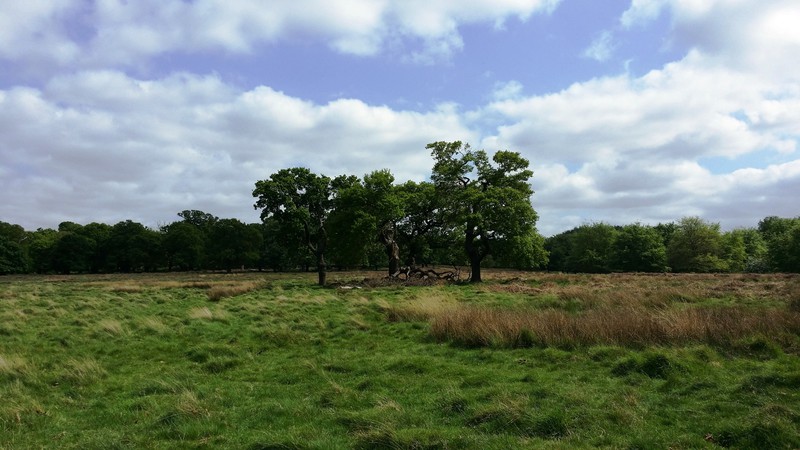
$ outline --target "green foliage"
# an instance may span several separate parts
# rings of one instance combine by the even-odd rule
[[[722,244],[719,224],[707,222],[698,217],[685,217],[680,220],[667,248],[668,261],[673,271],[678,272],[722,272],[727,271],[728,267],[722,253]]]
[[[493,258],[496,266],[501,267],[528,270],[541,269],[547,266],[548,262],[548,253],[545,247],[545,240],[534,228],[527,233],[528,234],[515,236],[506,239],[498,240]]]
[[[109,239],[109,264],[117,271],[122,272],[145,271],[153,271],[158,267],[160,262],[161,234],[147,228],[142,224],[129,220],[119,222],[112,227]]]
[[[283,169],[271,175],[269,179],[256,182],[253,196],[257,198],[254,208],[262,210],[261,215],[262,221],[273,217],[283,225],[297,224],[301,226],[304,245],[315,255],[318,272],[318,284],[325,285],[327,266],[325,258],[328,245],[328,219],[335,206],[335,200],[339,191],[352,186],[359,181],[355,176],[341,176],[331,180],[328,176],[314,174],[307,168],[297,167],[289,169]]]
[[[303,241],[302,227],[299,222],[295,223],[288,221],[280,221],[273,217],[269,217],[262,222],[263,245],[260,260],[263,266],[276,271],[292,270],[298,267],[306,269],[314,263]]]
[[[529,162],[517,153],[508,151],[497,151],[491,161],[484,150],[474,151],[460,141],[450,142],[435,142],[427,145],[434,159],[434,165],[431,176],[437,195],[446,201],[441,206],[445,223],[452,228],[463,227],[465,251],[470,260],[473,282],[481,281],[481,261],[492,252],[497,241],[527,235],[534,230],[537,216],[530,203],[530,197],[533,192],[528,182],[533,173],[528,168]]]
[[[49,273],[53,268],[53,250],[58,238],[58,232],[52,229],[40,229],[33,232],[29,233],[27,241],[31,268],[35,273]]]
[[[780,272],[800,272],[800,217],[791,219],[771,216],[764,219],[759,223],[758,228],[763,237],[766,242],[771,269]]]
[[[442,215],[443,211],[441,204],[444,199],[439,196],[433,183],[409,181],[397,187],[404,206],[404,217],[395,225],[398,232],[397,239],[407,264],[454,264],[463,260],[459,237],[453,228],[446,225]]]
[[[97,273],[103,271],[108,270],[108,263],[110,239],[112,232],[112,226],[101,223],[93,222],[83,226],[80,230],[80,234],[86,237],[90,242],[93,250],[89,260],[89,270],[93,273]]]
[[[82,233],[82,227],[78,225],[68,228],[67,232],[59,225],[59,237],[53,249],[52,256],[54,261],[53,268],[60,273],[67,274],[72,272],[85,273],[90,271],[94,254],[96,249],[96,242]]]
[[[666,269],[667,256],[662,234],[655,228],[636,223],[622,227],[619,231],[614,244],[614,254],[615,260],[613,265],[614,269],[629,272],[662,272]]]
[[[178,269],[179,270],[196,270],[201,268],[204,260],[206,241],[204,234],[201,228],[187,221],[179,221],[168,225],[162,228],[163,238],[162,244],[168,270]]]
[[[347,267],[367,265],[383,265],[392,258],[392,245],[396,243],[396,232],[395,225],[404,215],[404,203],[397,186],[394,185],[394,177],[389,170],[384,169],[366,174],[362,182],[356,182],[340,190],[337,195],[335,208],[330,216],[331,240],[331,249],[338,263]],[[370,261],[367,257],[378,241],[386,242],[386,254],[378,261]],[[390,274],[397,270],[397,261],[394,261],[394,267],[390,267]]]
[[[745,243],[745,237],[743,233],[736,230],[723,233],[721,237],[721,258],[724,260],[724,264],[729,272],[743,272],[747,268],[748,258],[747,249]]]
[[[0,221],[0,274],[23,273],[27,271],[27,263],[22,243],[27,237],[24,229],[20,225],[15,225]]]
[[[259,258],[259,250],[264,243],[259,225],[250,226],[236,219],[220,219],[210,227],[208,241],[208,253],[211,258],[211,263],[213,267],[231,272],[234,268],[255,266]]]
[[[572,235],[576,232],[577,228],[573,228],[559,234],[546,238],[544,246],[549,255],[548,270],[555,271],[567,271],[567,261],[572,251]]]
[[[5,236],[0,236],[0,274],[24,273],[27,269],[24,254],[20,245]]]
[[[607,273],[611,271],[614,258],[614,252],[618,231],[613,227],[604,223],[594,223],[596,224],[583,225],[575,229],[574,233],[570,234],[570,252],[565,264],[565,269],[570,272],[599,273]]]

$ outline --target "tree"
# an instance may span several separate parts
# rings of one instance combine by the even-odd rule
[[[668,223],[660,223],[653,227],[661,236],[664,245],[667,249],[669,247],[671,240],[677,229],[678,225],[674,222],[670,222]]]
[[[569,254],[566,260],[566,270],[571,272],[594,273],[607,273],[611,271],[614,255],[614,246],[618,232],[613,226],[603,223],[595,223],[578,226],[570,236],[570,245]]]
[[[523,235],[513,236],[507,239],[500,240],[496,243],[494,259],[495,263],[500,267],[528,270],[539,269],[547,266],[549,259],[548,253],[544,246],[545,240],[535,229],[531,229],[527,234]]]
[[[27,237],[25,231],[21,226],[0,221],[0,274],[19,273],[27,272],[27,263],[22,243]]]
[[[573,236],[576,232],[578,228],[574,228],[545,239],[545,249],[548,253],[549,258],[547,268],[551,271],[567,271],[567,262],[571,252]]]
[[[219,220],[219,218],[211,214],[198,210],[184,210],[176,214],[186,222],[194,226],[202,231],[207,232],[212,225]]]
[[[759,222],[758,229],[766,242],[768,253],[768,259],[772,270],[784,272],[796,272],[800,271],[800,217],[796,218],[781,218],[774,216],[770,216]]]
[[[450,230],[445,230],[441,206],[442,200],[437,194],[434,183],[409,181],[396,187],[403,206],[403,216],[394,228],[397,234],[396,239],[402,250],[407,256],[406,264],[410,265],[436,263],[455,263],[451,258],[434,258],[435,253],[449,252],[452,247]]]
[[[661,272],[666,271],[667,257],[662,235],[656,228],[637,223],[624,226],[618,232],[614,246],[614,259],[613,268],[619,270],[630,272]]]
[[[529,162],[517,153],[508,151],[498,151],[493,155],[493,166],[484,150],[474,151],[460,141],[450,142],[435,142],[428,145],[434,159],[432,178],[437,194],[446,201],[442,208],[447,222],[454,227],[464,226],[464,249],[470,261],[472,282],[481,282],[481,261],[491,253],[496,241],[529,234],[534,227],[537,216],[529,200],[533,192],[528,182],[533,173],[528,168]]]
[[[731,231],[730,234],[739,235],[743,241],[746,258],[743,271],[762,273],[769,271],[768,250],[766,242],[760,232],[755,228],[739,228]]]
[[[394,184],[394,177],[387,169],[372,172],[364,176],[363,182],[356,182],[339,191],[330,220],[332,233],[336,236],[332,243],[333,249],[338,258],[347,265],[370,263],[364,259],[373,243],[378,242],[383,246],[388,264],[388,274],[393,277],[399,272],[400,258],[400,250],[397,237],[397,223],[403,216],[404,204],[398,188]]]
[[[263,242],[261,259],[265,267],[269,268],[275,271],[282,271],[301,267],[306,270],[314,262],[310,260],[304,241],[302,227],[299,223],[283,222],[278,220],[274,217],[270,217],[262,221],[262,230]]]
[[[258,226],[252,227],[245,224],[237,219],[220,219],[211,226],[209,237],[209,259],[216,267],[231,272],[234,267],[255,265],[259,258],[259,250],[263,244],[261,231]]]
[[[93,252],[90,258],[89,265],[89,271],[96,273],[108,270],[108,261],[110,249],[109,242],[112,232],[112,227],[108,224],[93,222],[82,227],[81,234],[85,236],[93,242]]]
[[[160,263],[159,256],[161,245],[161,235],[157,232],[149,229],[137,222],[128,220],[119,222],[112,227],[109,239],[109,261],[118,272],[143,271],[154,271]]]
[[[162,239],[162,245],[166,259],[167,267],[170,271],[177,267],[180,270],[195,270],[200,268],[204,257],[205,245],[205,237],[200,228],[189,221],[184,220],[182,221],[174,222],[166,226],[162,227],[163,238]]]
[[[722,257],[720,227],[719,223],[709,223],[698,217],[685,217],[678,222],[667,249],[668,261],[673,271],[678,272],[718,272],[727,270],[727,265]]]
[[[50,272],[53,268],[53,251],[59,236],[57,231],[52,229],[44,229],[40,228],[35,231],[28,234],[28,251],[30,260],[31,268],[34,272],[42,274]]]
[[[357,182],[357,177],[338,177],[333,180],[323,175],[314,174],[308,168],[297,168],[283,169],[271,175],[269,180],[257,181],[252,195],[257,198],[254,209],[262,209],[261,216],[262,221],[272,217],[284,224],[298,223],[301,227],[304,244],[315,257],[317,266],[319,285],[324,285],[326,281],[327,266],[325,258],[328,244],[327,220],[334,207],[334,201],[338,191]]]
[[[721,257],[724,261],[728,272],[743,272],[747,266],[748,257],[744,234],[735,229],[721,234],[720,240],[720,247]]]
[[[82,226],[71,222],[62,222],[59,226],[59,236],[52,253],[53,261],[53,268],[57,271],[63,274],[68,274],[72,272],[84,273],[90,271],[96,244],[95,241],[84,235]]]

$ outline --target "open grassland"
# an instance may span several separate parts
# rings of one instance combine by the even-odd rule
[[[0,449],[51,448],[237,448],[251,449],[356,448],[480,449],[541,448],[800,448],[800,277],[789,275],[573,275],[491,271],[482,285],[406,286],[379,280],[381,273],[331,273],[332,288],[314,287],[314,274],[182,274],[0,278]]]

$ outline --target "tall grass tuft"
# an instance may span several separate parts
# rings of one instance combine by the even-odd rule
[[[163,334],[169,331],[169,327],[162,322],[158,317],[149,316],[144,318],[140,320],[140,326],[146,330],[158,334]]]
[[[88,384],[97,380],[105,376],[107,372],[97,361],[91,358],[84,358],[82,359],[71,359],[66,362],[62,371],[61,378],[65,381],[76,384]]]
[[[191,319],[196,319],[212,321],[227,321],[229,315],[225,311],[217,309],[213,311],[207,307],[198,307],[190,310],[188,314]]]
[[[472,347],[488,346],[497,347],[553,346],[560,347],[603,344],[635,346],[699,343],[718,345],[729,345],[740,339],[757,335],[771,336],[800,333],[800,313],[777,308],[757,310],[741,308],[690,308],[655,311],[642,308],[603,309],[587,311],[581,314],[571,314],[553,309],[538,311],[517,311],[463,306],[431,315],[430,333],[435,339]]]
[[[26,360],[20,357],[11,355],[5,356],[0,353],[0,377],[15,379],[22,377],[30,370]]]
[[[144,290],[143,286],[135,284],[125,283],[121,283],[117,284],[113,284],[107,288],[109,291],[119,293],[139,293]]]
[[[210,288],[207,294],[210,301],[218,301],[223,298],[236,296],[251,292],[262,287],[264,283],[256,282],[247,282],[233,285],[221,286],[215,286]]]
[[[113,336],[119,336],[127,334],[127,330],[123,327],[122,323],[117,320],[113,319],[102,319],[98,325],[101,331]]]
[[[389,321],[397,322],[400,321],[423,321],[448,311],[453,307],[439,296],[423,296],[401,304],[391,304],[384,302],[378,305],[386,315]]]

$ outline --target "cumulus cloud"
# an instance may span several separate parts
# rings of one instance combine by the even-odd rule
[[[359,174],[390,167],[399,179],[425,179],[432,163],[424,145],[435,140],[475,138],[452,106],[444,105],[428,112],[396,111],[349,98],[318,105],[265,87],[241,92],[212,77],[181,74],[155,81],[141,81],[115,71],[87,72],[56,78],[43,89],[17,88],[0,92],[0,167],[15,174],[0,180],[0,191],[16,193],[0,205],[0,217],[12,217],[23,226],[55,225],[63,220],[112,222],[130,218],[148,223],[173,220],[176,212],[186,208],[201,209],[220,216],[257,220],[257,215],[247,207],[253,203],[250,193],[255,182],[282,168],[300,165],[330,175]]]
[[[640,220],[653,223],[695,214],[721,221],[725,227],[753,226],[760,217],[773,214],[791,216],[800,214],[790,192],[800,192],[798,145],[800,138],[800,102],[798,28],[785,25],[800,13],[797,2],[777,1],[762,2],[730,1],[689,2],[676,0],[635,0],[620,19],[624,27],[641,26],[662,14],[671,14],[673,39],[681,39],[690,50],[683,58],[637,78],[627,74],[580,81],[559,92],[522,98],[498,98],[485,107],[485,113],[505,118],[495,133],[483,139],[485,147],[520,149],[534,164],[534,205],[540,205],[541,229],[553,233],[573,226],[579,221],[603,220],[617,224]],[[745,164],[743,168],[719,172],[705,162],[715,158]],[[752,166],[746,156],[758,153],[774,163]]]
[[[796,25],[800,20],[800,7],[795,0],[765,0],[761,1],[727,0],[694,1],[678,0],[633,0],[630,8],[623,13],[620,20],[622,25],[628,28],[645,25],[662,14],[670,14],[672,26],[671,40],[688,46],[704,54],[710,63],[716,63],[729,68],[742,71],[757,71],[786,81],[799,82],[800,59],[790,57],[800,52],[800,29]]]
[[[540,231],[550,235],[591,220],[615,223],[671,221],[687,215],[699,215],[731,226],[751,226],[766,215],[798,216],[794,192],[800,192],[800,58],[800,8],[794,0],[743,1],[633,0],[613,34],[600,34],[585,55],[600,60],[622,51],[627,29],[646,26],[661,15],[670,15],[669,39],[690,50],[679,59],[640,76],[621,74],[581,80],[557,92],[528,95],[517,80],[488,86],[489,103],[468,112],[449,102],[424,111],[400,110],[347,97],[320,104],[269,87],[239,88],[216,76],[178,73],[152,80],[122,71],[169,52],[257,52],[260,45],[289,40],[322,41],[338,52],[367,56],[399,48],[404,57],[421,63],[439,60],[463,47],[463,25],[485,22],[502,29],[505,21],[553,11],[558,0],[379,1],[359,0],[278,2],[267,8],[255,1],[198,0],[191,2],[78,0],[59,2],[16,2],[0,16],[0,60],[34,72],[61,65],[70,68],[38,85],[0,89],[0,191],[15,193],[0,203],[0,216],[31,228],[56,225],[62,220],[81,222],[135,219],[151,225],[175,219],[175,212],[191,207],[221,216],[257,220],[250,195],[254,182],[281,168],[301,165],[331,175],[390,168],[399,180],[426,178],[432,161],[423,146],[434,140],[463,140],[488,150],[518,150],[533,163],[534,208],[540,213]]]
[[[488,23],[500,28],[509,17],[525,20],[534,13],[549,13],[561,0],[437,0],[433,1],[411,0],[306,0],[264,3],[256,0],[198,0],[193,2],[152,0],[129,2],[118,0],[66,0],[61,2],[38,1],[9,3],[0,18],[0,58],[39,64],[45,66],[114,67],[136,67],[147,63],[148,58],[170,52],[190,53],[221,50],[233,53],[247,53],[260,45],[283,41],[311,39],[325,41],[333,50],[354,55],[374,55],[385,49],[387,43],[400,43],[401,51],[407,59],[426,62],[445,57],[464,46],[458,27],[475,23]]]

